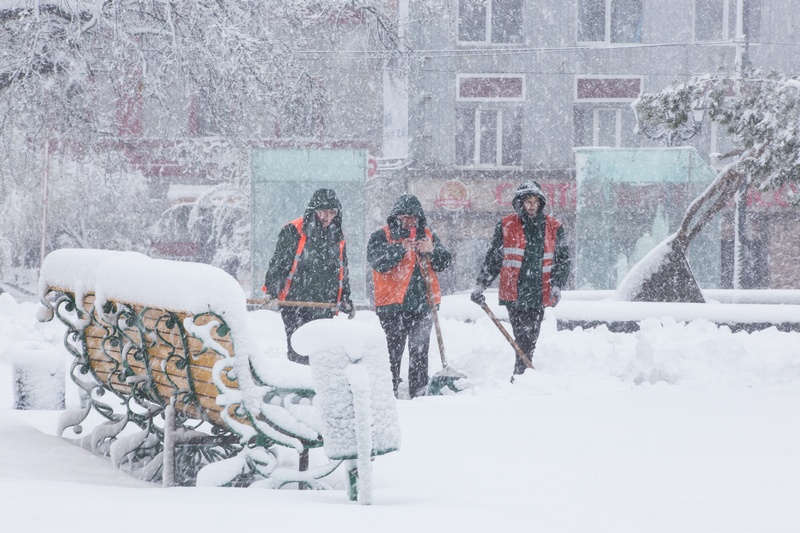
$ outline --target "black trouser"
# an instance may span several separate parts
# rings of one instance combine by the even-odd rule
[[[532,361],[544,314],[544,308],[521,308],[509,306],[508,311],[509,317],[516,342],[519,346],[522,352]],[[513,374],[521,374],[528,368],[524,361],[517,355]]]
[[[378,313],[379,319],[386,336],[393,382],[394,393],[397,395],[400,378],[401,363],[406,343],[408,340],[409,356],[409,393],[412,398],[426,393],[428,382],[428,355],[432,325],[432,317],[429,311],[420,312]]]
[[[297,307],[281,307],[280,310],[285,329],[287,341],[287,357],[291,361],[307,365],[309,364],[309,360],[308,356],[298,354],[292,347],[291,342],[291,338],[295,331],[305,324],[313,320],[321,318],[319,311],[311,308]]]

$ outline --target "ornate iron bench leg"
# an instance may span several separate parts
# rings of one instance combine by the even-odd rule
[[[309,464],[309,448],[304,448],[302,452],[299,453],[298,469],[300,472],[304,472],[308,470]],[[304,490],[309,488],[305,482],[299,482],[298,485],[299,490]]]
[[[349,460],[345,462],[348,498],[352,501],[358,501],[358,460]]]

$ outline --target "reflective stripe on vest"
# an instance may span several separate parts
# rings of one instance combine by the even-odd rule
[[[523,225],[518,215],[514,214],[504,217],[501,221],[503,236],[503,260],[500,275],[499,298],[504,301],[516,301],[518,297],[518,284],[523,260],[526,241]],[[545,221],[544,251],[541,263],[542,275],[542,305],[547,306],[552,306],[554,302],[551,292],[551,274],[554,260],[557,231],[561,224],[553,217],[546,215]]]
[[[301,217],[289,223],[296,228],[300,237],[294,258],[288,275],[284,287],[280,292],[278,296],[278,300],[285,301],[287,297],[290,288],[306,243],[307,236],[303,230],[303,218]],[[341,301],[343,290],[344,268],[344,257],[345,239],[339,240],[339,266],[338,281],[337,304]]]
[[[373,269],[373,282],[375,294],[375,307],[380,307],[395,304],[402,304],[417,262],[417,253],[406,253],[398,264],[389,271],[381,273]],[[440,288],[437,275],[429,264],[428,271],[434,304],[439,304],[441,300]],[[398,244],[403,241],[392,239],[388,225],[383,228],[388,244]],[[427,238],[433,241],[432,234],[429,229],[425,228]]]

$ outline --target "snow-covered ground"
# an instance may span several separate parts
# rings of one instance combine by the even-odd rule
[[[535,359],[537,370],[509,383],[514,354],[492,322],[464,294],[446,298],[441,312],[444,338],[450,365],[470,377],[472,387],[462,394],[397,401],[402,437],[400,451],[376,458],[373,464],[373,506],[367,507],[349,502],[343,490],[315,491],[212,488],[163,488],[132,479],[109,462],[54,436],[59,411],[14,411],[11,362],[16,342],[37,341],[59,346],[65,330],[57,321],[39,325],[35,318],[37,306],[0,293],[0,499],[3,503],[2,531],[33,532],[107,531],[112,532],[219,530],[272,531],[442,531],[637,532],[795,532],[800,521],[800,334],[770,330],[738,334],[704,321],[646,320],[638,334],[616,334],[600,328],[594,330],[556,331],[554,316],[549,310]],[[270,310],[248,313],[264,351],[280,352],[285,344],[279,316]],[[380,327],[374,314],[362,310],[356,319],[366,333]],[[431,349],[431,372],[440,369],[435,341]],[[68,408],[78,402],[74,390],[67,389]]]

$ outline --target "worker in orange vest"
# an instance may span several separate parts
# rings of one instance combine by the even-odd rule
[[[308,356],[300,355],[291,346],[291,336],[300,326],[312,320],[332,317],[339,310],[353,318],[355,311],[351,297],[345,240],[342,230],[341,204],[333,189],[317,189],[311,198],[303,216],[283,226],[279,234],[274,253],[269,263],[264,286],[265,296],[268,302],[293,301],[295,306],[281,306],[280,310],[287,336],[287,355],[291,361],[309,365]],[[337,304],[335,309],[297,306],[301,302]]]
[[[570,272],[570,258],[562,224],[554,217],[545,213],[546,199],[538,183],[529,180],[517,188],[512,203],[515,212],[502,218],[496,225],[493,238],[477,278],[477,284],[471,295],[471,300],[480,305],[486,302],[482,291],[499,276],[499,303],[507,307],[509,316],[516,342],[527,357],[532,360],[544,314],[545,307],[557,305],[560,299],[561,289],[566,283]],[[528,365],[517,355],[512,377],[524,372]]]
[[[424,210],[416,196],[404,195],[398,199],[387,218],[387,224],[372,234],[367,247],[367,258],[373,270],[376,312],[386,336],[395,396],[398,396],[402,356],[407,342],[409,351],[408,391],[411,398],[426,394],[428,385],[428,355],[431,331],[433,324],[425,280],[422,275],[421,256],[425,256],[426,269],[431,285],[431,300],[438,306],[441,296],[437,273],[446,269],[451,263],[451,254],[442,245],[438,237],[428,228]]]

